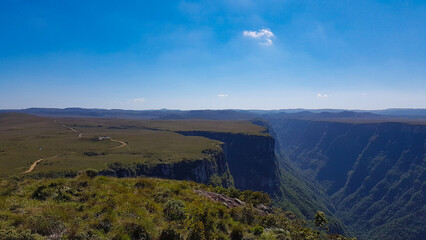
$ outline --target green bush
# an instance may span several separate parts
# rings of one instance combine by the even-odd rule
[[[255,213],[253,209],[248,207],[244,207],[242,210],[242,221],[250,225],[252,225],[254,223],[256,214]]]
[[[257,236],[263,235],[262,234],[264,230],[265,229],[261,226],[255,226],[253,230],[253,234]]]
[[[174,230],[172,229],[166,229],[162,231],[160,236],[159,239],[160,240],[183,240],[182,236]]]
[[[60,189],[57,190],[54,195],[54,199],[57,201],[70,201],[74,193],[72,189],[69,187],[65,186]]]
[[[30,216],[26,222],[26,227],[30,229],[34,232],[44,236],[46,236],[59,232],[63,229],[63,223],[57,219],[47,214],[39,214]]]
[[[111,230],[112,226],[112,220],[110,218],[106,217],[104,218],[96,224],[95,228],[101,230],[106,233],[107,233]]]
[[[223,232],[227,232],[228,230],[226,222],[223,220],[222,220],[218,222],[217,225],[217,229]]]
[[[315,225],[321,228],[323,228],[327,230],[328,230],[327,224],[328,222],[326,218],[325,217],[325,213],[321,211],[318,211],[315,215],[315,219],[314,221]]]
[[[211,176],[209,181],[209,185],[213,186],[214,187],[221,187],[222,185],[222,180],[220,176],[216,174],[215,174]]]
[[[44,239],[43,237],[37,234],[32,234],[30,229],[22,229],[8,228],[6,229],[0,229],[0,239],[9,240],[40,240]]]
[[[156,192],[158,193],[154,194],[154,200],[157,202],[162,203],[166,202],[166,200],[170,197],[171,193],[170,190],[167,189],[167,190]]]
[[[139,224],[131,222],[128,222],[124,224],[125,233],[128,235],[131,240],[149,240],[151,239],[148,233],[144,227]]]
[[[266,206],[271,204],[272,201],[269,195],[269,194],[261,192],[255,191],[247,190],[243,192],[239,198],[244,201],[252,204],[255,206],[257,206],[261,204],[266,205]]]
[[[0,196],[9,196],[16,190],[18,186],[16,182],[14,181],[1,181],[0,184]]]
[[[242,221],[242,208],[238,207],[234,208],[231,208],[230,211],[230,215],[233,219],[235,221]]]
[[[217,215],[217,210],[208,206],[204,205],[204,206],[194,209],[191,213],[191,222],[198,224],[198,225],[203,227],[204,236],[204,240],[216,239],[217,235],[215,226],[215,222]]]
[[[185,205],[181,200],[171,199],[169,200],[168,200],[164,206],[163,213],[164,211],[165,217],[166,219],[170,221],[182,220],[186,219],[186,216]]]
[[[243,228],[240,226],[234,226],[232,229],[231,233],[230,234],[230,239],[233,240],[239,240],[243,239]]]
[[[146,179],[141,179],[137,182],[136,182],[134,186],[137,188],[147,188],[152,189],[154,188],[154,184],[152,180]]]
[[[85,172],[88,177],[92,178],[96,177],[99,173],[99,171],[95,169],[86,169]]]
[[[44,185],[40,185],[42,186],[38,186],[36,190],[33,193],[31,197],[34,199],[41,200],[46,200],[52,193],[52,189],[49,189],[48,186]]]
[[[95,152],[84,152],[83,154],[90,157],[91,156],[98,156],[99,154]]]
[[[72,189],[69,187],[65,186],[61,187],[61,184],[53,183],[52,183],[48,185],[42,185],[38,186],[31,196],[31,198],[43,201],[43,200],[47,200],[48,198],[52,198],[57,201],[69,201],[74,193]]]
[[[204,227],[203,223],[199,221],[195,221],[197,222],[193,222],[190,227],[190,232],[188,238],[188,240],[204,240],[205,238],[204,239],[205,234]]]

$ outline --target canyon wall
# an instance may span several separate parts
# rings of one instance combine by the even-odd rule
[[[320,183],[332,200],[336,210],[336,214],[345,224],[358,233],[361,239],[421,239],[426,233],[424,227],[426,220],[426,204],[425,200],[426,188],[426,125],[416,125],[393,122],[375,123],[350,123],[288,119],[272,119],[271,123],[275,131],[280,150],[309,178]]]

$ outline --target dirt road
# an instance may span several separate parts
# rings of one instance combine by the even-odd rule
[[[120,143],[122,145],[115,147],[109,149],[117,149],[123,147],[127,145],[125,142],[119,140],[111,139],[109,140]]]
[[[64,124],[61,125],[66,128],[67,128],[76,133],[78,133],[78,137],[81,138],[82,138],[84,133],[79,131],[74,128],[68,126]]]
[[[42,158],[35,161],[30,167],[27,171],[23,172],[25,175],[25,173],[29,173],[33,171],[37,164],[44,160],[53,158],[65,155],[75,153],[73,152],[69,153],[66,153],[61,155],[57,155],[50,157]],[[78,138],[82,138],[84,133],[77,130],[64,124],[61,125],[66,128],[67,128],[76,133],[78,133]],[[114,149],[118,149],[123,147],[127,145],[124,141],[122,141],[114,139],[110,139],[111,141],[120,143],[121,145],[116,147],[110,148],[111,150]],[[54,121],[55,125],[57,123],[55,119]]]
[[[61,156],[62,155],[55,155],[55,156],[43,158],[36,160],[30,167],[27,171],[23,172],[24,173],[29,173],[33,171],[37,164],[44,160],[53,158]]]

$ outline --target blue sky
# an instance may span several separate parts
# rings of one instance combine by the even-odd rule
[[[426,1],[304,1],[292,0],[272,1],[229,0],[201,1],[77,1],[5,0],[0,2],[0,108],[55,107],[115,108],[130,109],[235,109],[325,108],[376,109],[395,107],[426,108]]]

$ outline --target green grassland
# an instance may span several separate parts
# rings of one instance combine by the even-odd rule
[[[184,160],[207,159],[212,156],[205,153],[209,149],[221,151],[220,142],[197,136],[184,136],[174,131],[205,131],[228,132],[243,134],[264,135],[264,128],[244,121],[206,121],[202,120],[154,121],[107,119],[93,119],[79,118],[55,119],[39,117],[23,114],[12,114],[0,114],[0,177],[4,177],[24,173],[37,159],[46,158],[35,167],[31,174],[35,174],[55,171],[80,170],[88,168],[105,169],[107,165],[115,162],[128,163],[145,163],[150,164],[178,162]],[[128,145],[118,148],[120,143],[107,140],[99,141],[95,139],[100,136],[107,136],[113,139],[125,142]]]
[[[0,239],[16,240],[21,239],[33,240],[50,239],[144,239],[174,240],[185,239],[197,240],[206,239],[291,239],[335,239],[346,240],[342,236],[326,234],[320,227],[308,228],[305,221],[299,219],[292,213],[274,209],[265,212],[258,211],[260,204],[267,204],[271,201],[265,194],[248,191],[230,190],[210,187],[192,182],[146,178],[127,178],[94,177],[93,172],[86,171],[74,178],[42,179],[38,180],[26,178],[21,180],[0,180]],[[245,201],[245,205],[231,207],[227,207],[221,202],[214,201],[196,193],[194,189],[212,192],[221,192],[231,197],[237,197]]]
[[[264,127],[250,123],[249,121],[238,121],[232,120],[228,121],[222,120],[198,120],[194,119],[188,120],[141,120],[119,119],[106,119],[70,118],[62,119],[71,125],[82,127],[92,128],[100,126],[121,129],[148,129],[170,131],[198,131],[221,132],[226,132],[238,134],[261,135],[268,135],[265,131]]]

